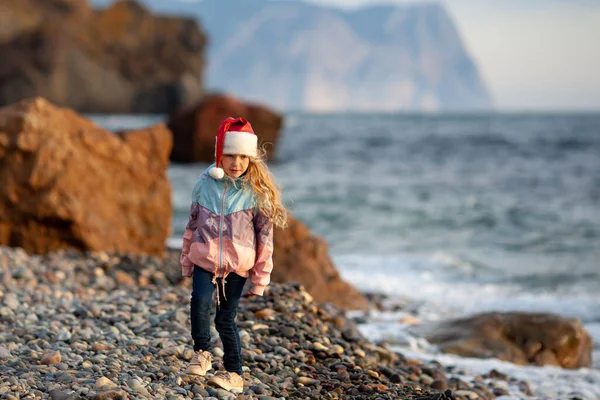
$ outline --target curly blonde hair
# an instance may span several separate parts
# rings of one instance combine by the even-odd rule
[[[260,212],[271,220],[276,227],[283,228],[287,227],[287,218],[288,214],[287,210],[283,204],[281,191],[271,174],[265,160],[266,151],[260,148],[256,157],[250,157],[247,171],[242,178],[243,186],[250,187],[257,196],[257,207]]]

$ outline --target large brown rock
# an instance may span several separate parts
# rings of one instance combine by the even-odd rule
[[[104,130],[69,109],[57,108],[41,98],[20,101],[16,104],[0,108],[0,244],[21,247],[32,253],[45,253],[61,248],[142,253],[163,256],[171,222],[171,187],[166,174],[172,142],[171,132],[162,124],[142,130],[114,134]]]
[[[101,113],[167,113],[179,107],[194,103],[201,98],[203,90],[201,76],[204,69],[203,50],[207,39],[193,19],[155,16],[134,1],[119,1],[106,10],[94,11],[85,0],[3,0],[0,5],[0,106],[13,103],[25,97],[41,96],[58,105],[71,107],[80,112]]]
[[[443,351],[467,357],[496,358],[518,364],[552,365],[569,368],[591,367],[592,341],[590,335],[584,330],[580,321],[552,314],[506,313],[493,313],[480,314],[466,318],[451,320],[436,324],[417,326],[412,328],[413,333],[426,337],[430,342],[439,345]]]
[[[174,146],[171,159],[176,162],[197,162],[202,161],[209,162],[214,161],[214,154],[215,138],[220,122],[227,117],[244,117],[250,122],[259,139],[259,145],[265,149],[269,158],[273,153],[279,136],[279,132],[282,126],[282,117],[267,107],[256,104],[246,104],[229,95],[221,94],[212,94],[204,97],[197,105],[174,112],[170,117],[168,125],[174,136]]]
[[[322,239],[312,235],[307,227],[299,221],[290,217],[289,226],[284,229],[276,229],[274,237],[274,267],[271,278],[275,282],[300,282],[317,302],[330,302],[346,309],[366,309],[368,305],[365,296],[341,278],[328,254],[328,244]]]

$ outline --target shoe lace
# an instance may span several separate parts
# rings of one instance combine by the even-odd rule
[[[232,381],[237,377],[235,376],[240,376],[238,375],[228,371],[225,371],[217,373],[222,377],[222,378],[227,380],[228,381]]]
[[[203,361],[207,361],[208,362],[210,360],[208,352],[204,351],[197,351],[199,352],[195,352],[193,357],[192,362],[194,364],[200,364],[202,360]]]

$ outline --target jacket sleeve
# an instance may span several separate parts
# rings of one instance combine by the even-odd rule
[[[257,211],[254,218],[254,226],[256,238],[256,257],[255,264],[252,270],[252,282],[253,286],[251,290],[252,293],[262,296],[266,287],[270,282],[270,276],[273,269],[273,225],[272,221],[262,214]]]
[[[182,251],[180,259],[180,263],[182,268],[182,275],[185,277],[191,277],[193,273],[194,264],[188,257],[194,234],[197,227],[199,209],[198,196],[198,185],[197,183],[192,194],[192,202],[190,208],[190,214],[183,237],[183,242]]]

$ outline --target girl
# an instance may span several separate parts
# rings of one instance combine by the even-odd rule
[[[224,355],[223,362],[226,372],[216,374],[209,382],[237,394],[243,391],[241,344],[235,320],[238,305],[247,278],[252,270],[252,286],[248,296],[261,296],[269,282],[272,269],[273,226],[282,227],[286,225],[287,212],[281,201],[281,194],[272,181],[268,168],[257,150],[257,138],[249,122],[243,118],[229,118],[221,122],[216,139],[215,163],[204,171],[194,186],[189,220],[183,238],[183,245],[181,259],[182,275],[194,278],[191,299],[191,335],[194,342],[194,355],[185,373],[203,376],[212,366],[210,348],[210,310],[215,287],[217,303],[215,325],[223,344]]]

